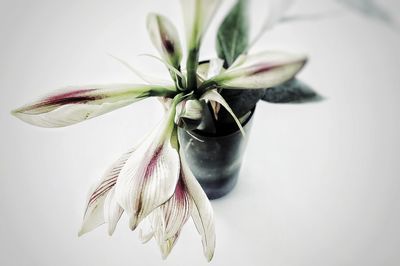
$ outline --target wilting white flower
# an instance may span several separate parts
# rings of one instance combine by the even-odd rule
[[[178,94],[161,124],[142,142],[136,147],[132,149],[118,159],[91,190],[88,196],[86,208],[79,236],[105,223],[108,223],[108,231],[110,235],[114,232],[117,223],[124,211],[130,218],[130,227],[133,231],[147,216],[151,222],[153,230],[151,234],[157,240],[164,258],[169,254],[180,233],[182,227],[191,215],[202,238],[205,256],[210,261],[213,255],[215,244],[215,236],[212,209],[208,199],[201,187],[191,172],[184,157],[178,153],[178,143],[175,126],[173,120],[177,103],[180,99]]]
[[[148,216],[153,230],[144,237],[144,242],[148,241],[153,236],[158,243],[163,259],[168,256],[180,234],[182,228],[190,216],[191,217],[202,239],[203,250],[204,254],[208,261],[212,259],[215,247],[215,228],[212,207],[206,195],[198,182],[188,167],[185,157],[181,148],[181,160],[180,177],[176,186],[174,193],[170,199],[155,210]]]
[[[159,129],[151,137],[146,139],[130,157],[126,162],[119,175],[115,188],[115,196],[117,201],[130,217],[130,228],[134,230],[137,226],[150,212],[170,198],[174,191],[179,175],[179,157],[177,147],[173,147],[177,144],[171,143],[171,136],[174,128],[173,121],[175,112],[169,112],[168,118],[164,120]]]
[[[87,207],[85,213],[84,221],[80,235],[105,222],[107,219],[103,220],[95,217],[115,213],[111,210],[100,212],[97,205],[104,205],[106,198],[111,193],[115,195],[108,202],[122,208],[130,216],[130,226],[132,229],[136,228],[137,224],[153,210],[170,198],[174,191],[179,175],[179,157],[177,143],[171,143],[171,139],[174,129],[173,119],[175,114],[175,110],[176,102],[174,102],[170,109],[166,114],[161,124],[135,148],[129,151],[116,162],[89,194]]]
[[[293,78],[306,62],[306,56],[280,52],[265,52],[254,55],[241,54],[226,70],[223,66],[225,61],[218,59],[212,59],[198,68],[198,60],[202,37],[222,0],[181,0],[187,34],[187,52],[186,71],[181,69],[182,50],[176,28],[166,17],[156,14],[150,14],[147,19],[147,26],[151,40],[159,52],[173,79],[175,86],[125,84],[98,85],[79,87],[69,87],[40,99],[13,111],[13,115],[28,123],[43,127],[61,127],[71,125],[95,117],[145,98],[154,96],[159,97],[165,108],[164,118],[158,127],[141,142],[118,159],[92,188],[88,195],[82,225],[78,235],[84,234],[103,224],[108,224],[108,234],[112,235],[120,218],[125,213],[129,218],[129,226],[133,231],[146,219],[150,220],[151,230],[145,240],[153,238],[157,241],[164,259],[170,253],[185,223],[191,217],[201,237],[205,256],[210,261],[213,257],[215,246],[215,232],[212,207],[206,195],[189,168],[177,137],[177,125],[184,125],[186,129],[196,128],[200,123],[203,116],[204,105],[209,101],[214,109],[216,118],[220,106],[224,107],[233,117],[244,135],[242,125],[220,93],[220,89],[262,89],[274,86]],[[155,81],[121,60],[117,59],[149,84]],[[270,21],[276,21],[277,17],[273,17]]]

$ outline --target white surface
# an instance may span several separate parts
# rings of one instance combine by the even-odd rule
[[[217,245],[214,259],[210,265],[400,265],[400,221],[400,150],[399,103],[400,35],[383,24],[346,11],[329,1],[314,0],[297,4],[296,11],[341,10],[340,16],[323,20],[282,25],[263,37],[253,50],[257,51],[270,47],[307,52],[311,60],[300,77],[328,99],[322,103],[303,105],[274,105],[259,103],[242,173],[237,187],[229,196],[213,202],[216,219]],[[171,16],[183,33],[178,1],[76,1],[41,1],[2,0],[0,4],[0,126],[0,179],[0,265],[207,265],[202,253],[201,243],[192,223],[187,224],[176,246],[167,260],[162,262],[156,243],[140,244],[136,232],[129,231],[126,218],[120,223],[113,238],[108,237],[104,226],[80,238],[76,236],[81,222],[86,193],[91,185],[113,161],[152,128],[160,117],[161,108],[155,100],[144,101],[96,119],[68,128],[52,130],[36,128],[20,122],[9,114],[10,110],[63,85],[138,80],[107,56],[108,52],[125,59],[148,72],[161,73],[162,66],[152,60],[136,57],[140,53],[154,52],[145,30],[145,14],[152,10]],[[216,24],[214,23],[202,51],[204,57],[214,55],[213,47]],[[265,1],[258,0],[253,18],[260,26]],[[398,14],[398,4],[395,0],[383,2]],[[229,4],[218,13],[221,18]]]

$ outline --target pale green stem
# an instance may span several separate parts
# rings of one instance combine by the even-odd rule
[[[196,1],[195,14],[194,22],[192,30],[191,37],[189,44],[189,48],[187,61],[186,65],[187,73],[187,86],[188,90],[194,91],[197,87],[197,72],[199,53],[200,46],[201,42],[201,38],[199,30],[200,30],[201,18],[202,17],[199,11],[200,9],[200,1]]]
[[[194,47],[189,50],[189,51],[186,68],[187,67],[187,84],[188,89],[192,91],[196,89],[197,87],[197,73],[196,75],[198,64],[199,51],[198,47]]]
[[[166,137],[171,138],[171,136],[173,133],[175,127],[175,123],[174,120],[176,112],[176,108],[177,104],[181,101],[187,96],[182,93],[179,93],[179,94],[175,96],[170,107],[169,115],[166,122],[167,126],[165,131]]]

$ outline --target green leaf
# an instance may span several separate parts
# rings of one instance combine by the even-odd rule
[[[247,14],[247,0],[238,0],[223,21],[218,30],[217,37],[216,49],[219,57],[225,61],[225,67],[229,67],[240,54],[244,53],[248,46],[249,38],[249,24]]]
[[[254,108],[259,100],[264,96],[264,90],[262,89],[255,90],[239,89],[222,89],[221,94],[229,105],[230,105],[233,111],[237,117],[242,117]],[[223,109],[221,109],[218,114],[218,118],[221,123],[232,123],[233,121],[228,113]]]
[[[306,84],[302,82],[295,78],[294,78],[278,86],[273,87],[266,89],[262,100],[272,103],[298,103],[313,102],[322,100],[324,98],[319,95],[312,89]]]

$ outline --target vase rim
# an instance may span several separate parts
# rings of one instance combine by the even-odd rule
[[[190,133],[191,134],[200,139],[218,139],[230,137],[234,135],[241,134],[240,130],[238,127],[237,130],[227,134],[217,135],[212,135],[202,134],[200,130],[195,129],[195,130],[183,130]],[[242,123],[242,127],[246,130],[247,126],[252,119],[254,115],[256,107],[255,106],[252,110],[251,108],[251,113],[249,117]]]

